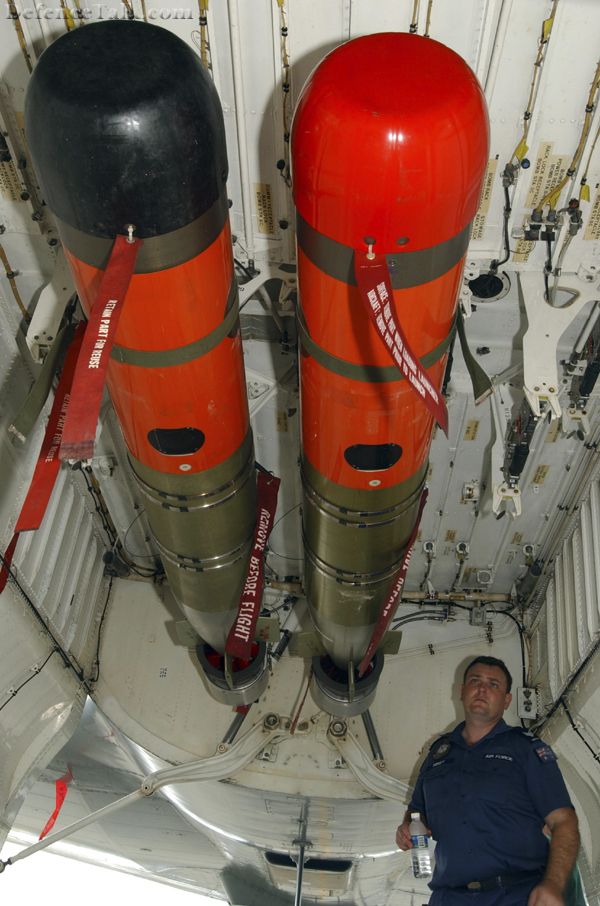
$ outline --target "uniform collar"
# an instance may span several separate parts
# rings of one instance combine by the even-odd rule
[[[450,734],[452,741],[458,744],[464,748],[472,749],[497,736],[512,729],[503,719],[500,719],[488,733],[472,746],[468,746],[462,735],[462,731],[465,725],[465,721],[462,721]]]

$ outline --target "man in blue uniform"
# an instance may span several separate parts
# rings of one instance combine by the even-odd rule
[[[501,717],[511,701],[512,678],[504,662],[484,655],[469,663],[460,693],[466,720],[433,744],[421,769],[404,822],[397,830],[396,840],[401,849],[411,848],[409,829],[410,812],[419,811],[437,843],[430,906],[562,906],[565,886],[575,863],[579,842],[577,819],[551,747],[525,730],[507,725]],[[544,823],[551,832],[550,843],[543,834]]]

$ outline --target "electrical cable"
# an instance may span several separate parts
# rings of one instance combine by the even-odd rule
[[[540,215],[547,203],[552,212],[556,209],[561,192],[568,182],[574,175],[583,155],[584,148],[590,132],[598,93],[600,89],[600,61],[595,72],[585,108],[585,117],[579,141],[573,158],[563,177],[555,186],[551,188],[536,206],[534,211]]]
[[[409,34],[416,34],[418,29],[418,22],[419,14],[420,0],[414,0],[413,7],[411,22],[409,28]]]
[[[94,502],[95,510],[99,516],[104,530],[108,539],[111,550],[118,540],[114,526],[112,526],[109,520],[108,512],[100,493],[99,488],[95,488],[93,479],[90,479],[88,475],[88,468],[91,473],[91,467],[84,468],[79,462],[77,466],[83,475],[88,491]]]
[[[527,685],[527,672],[525,654],[524,632],[525,632],[524,628],[520,621],[512,614],[506,611],[501,614],[508,617],[516,624],[518,629],[521,649],[522,671],[522,684],[525,688]],[[500,613],[493,610],[491,611],[494,613]]]
[[[210,43],[207,14],[209,9],[209,0],[198,0],[199,4],[200,47],[201,62],[205,69],[212,75],[212,64]]]
[[[20,14],[17,9],[15,0],[7,0],[8,6],[9,18],[13,19],[13,24],[16,31],[20,47],[30,74],[33,72],[33,66],[31,56],[28,49],[27,42],[21,21],[20,20]]]
[[[446,622],[448,615],[436,610],[431,611],[420,611],[394,618],[391,622],[392,628],[397,628],[408,623],[425,620],[434,620],[442,622]]]
[[[283,158],[277,161],[277,168],[287,187],[291,188],[292,184],[291,179],[289,155],[290,127],[291,73],[289,54],[289,33],[285,0],[276,0],[279,11],[280,25],[280,36],[281,68],[282,78],[281,85],[283,97],[282,104],[283,137],[284,147]]]
[[[433,4],[433,0],[428,0],[428,4],[426,16],[426,21],[424,35],[426,38],[430,37],[430,30],[432,10]]]
[[[273,529],[288,515],[295,509],[300,507],[302,503],[297,503],[291,507],[285,512],[275,521],[273,525]]]
[[[579,201],[590,201],[590,190],[587,184],[587,177],[592,159],[600,133],[600,126],[599,126],[592,144],[585,169],[582,177],[580,181],[580,186]]]
[[[527,141],[533,111],[537,98],[542,69],[552,29],[559,0],[553,0],[550,14],[542,23],[541,35],[538,44],[538,49],[533,68],[533,73],[529,96],[523,118],[524,126],[522,135],[508,163],[508,167],[519,167],[528,150]],[[516,165],[512,164],[515,159]]]
[[[286,560],[294,562],[303,562],[304,558],[302,557],[290,557],[290,556],[281,554],[274,550],[267,544],[267,554],[272,554]],[[274,522],[272,530],[287,516],[296,509],[300,507],[302,503],[297,503],[291,507],[286,511]]]
[[[504,185],[504,190],[505,202],[503,210],[503,232],[505,255],[501,260],[493,260],[490,265],[490,274],[496,274],[499,267],[508,262],[511,254],[509,232],[509,221],[512,210],[508,186]]]
[[[545,262],[543,275],[544,279],[544,298],[547,302],[550,301],[549,292],[549,277],[552,272],[553,267],[552,254],[553,256],[552,247],[552,239],[548,237],[546,240],[547,257]]]
[[[113,578],[111,576],[110,580],[107,595],[99,623],[96,650],[94,661],[94,665],[96,672],[95,677],[89,681],[95,683],[98,681],[100,673],[100,659],[99,661],[101,643],[102,631],[104,620],[107,612],[111,594],[113,582]]]
[[[144,559],[156,559],[155,554],[140,554],[132,552],[127,546],[127,537],[135,522],[146,512],[144,508],[140,508],[140,509],[127,528],[124,534],[122,545],[125,552],[130,558],[135,558],[135,560]]]
[[[580,731],[576,724],[564,699],[564,696],[561,696],[559,701],[563,708],[574,731],[580,738],[593,757],[595,761],[600,762],[600,753],[596,752]]]

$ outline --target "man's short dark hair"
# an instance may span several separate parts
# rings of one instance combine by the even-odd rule
[[[507,692],[510,692],[512,687],[512,677],[505,663],[500,659],[490,656],[480,656],[472,660],[466,668],[463,677],[463,683],[466,682],[467,674],[471,668],[477,664],[482,664],[488,666],[493,666],[499,668],[505,675],[507,683]]]

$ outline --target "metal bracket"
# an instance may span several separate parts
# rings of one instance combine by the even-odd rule
[[[378,798],[397,801],[407,804],[410,797],[411,788],[408,784],[382,772],[374,763],[370,755],[365,751],[354,737],[343,731],[341,720],[333,720],[327,733],[329,740],[338,750],[359,783],[369,792]]]
[[[57,252],[55,267],[50,282],[43,287],[40,294],[30,323],[28,327],[26,341],[35,362],[42,362],[49,348],[53,343],[58,333],[63,315],[68,302],[75,291],[73,281],[63,252],[60,248]]]
[[[558,291],[571,295],[570,300],[561,307],[550,306],[544,299],[543,286],[538,273],[523,272],[517,275],[517,286],[520,302],[527,314],[528,325],[523,342],[524,394],[534,414],[538,418],[542,413],[542,406],[549,408],[551,420],[561,417],[562,412],[558,396],[559,380],[556,360],[558,343],[563,333],[595,295],[590,292],[589,284],[585,284],[575,275],[569,275],[570,280],[579,284],[580,289],[559,286]]]
[[[491,449],[492,503],[492,511],[497,515],[504,511],[509,513],[513,518],[520,516],[522,511],[520,490],[517,486],[511,487],[505,482],[503,475],[504,455],[504,444],[509,415],[503,407],[500,397],[501,388],[496,386],[491,396],[491,414],[496,436]],[[496,476],[502,476],[499,480]]]
[[[261,263],[261,271],[244,283],[239,285],[239,292],[240,306],[257,293],[270,279],[281,279],[288,290],[294,289],[297,283],[296,272],[290,270],[291,265],[283,265],[273,262]],[[279,298],[282,299],[282,293]]]
[[[575,407],[570,407],[563,415],[563,432],[568,435],[572,432],[580,432],[585,436],[589,434],[590,430],[590,426],[589,417],[586,409],[579,409]]]

